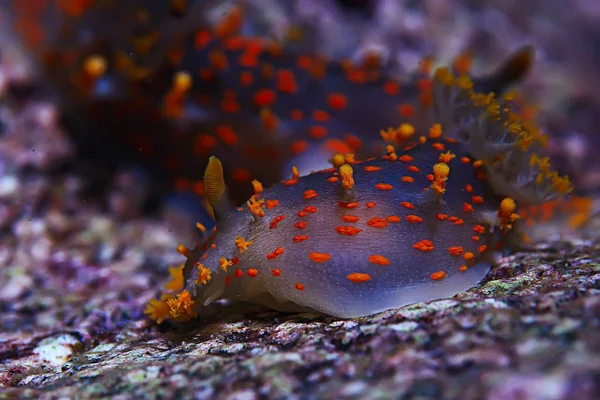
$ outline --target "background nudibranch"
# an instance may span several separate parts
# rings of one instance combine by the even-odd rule
[[[378,130],[406,122],[417,126],[420,119],[414,109],[428,98],[432,83],[430,77],[431,60],[424,60],[415,75],[401,81],[390,76],[375,54],[366,55],[362,62],[331,60],[315,54],[293,52],[274,40],[253,36],[244,24],[243,7],[232,7],[219,23],[210,25],[203,19],[201,10],[216,2],[163,0],[114,2],[88,0],[69,2],[39,2],[38,7],[23,7],[21,0],[11,2],[16,28],[35,51],[46,79],[62,94],[67,127],[77,143],[81,158],[106,163],[117,163],[121,157],[150,167],[154,180],[168,179],[178,188],[203,194],[202,169],[211,154],[218,156],[224,163],[230,195],[238,205],[251,194],[251,179],[257,179],[269,186],[281,180],[293,165],[303,174],[322,168],[332,153],[354,153],[357,159],[381,155],[384,149]],[[523,48],[492,75],[475,80],[475,87],[482,92],[499,91],[524,76],[531,62],[531,49]],[[457,59],[453,69],[464,74],[471,61],[465,56]]]
[[[381,132],[384,139],[406,143],[401,147],[389,145],[385,156],[357,162],[351,155],[332,161],[335,166],[300,178],[295,170],[291,178],[267,189],[255,182],[255,193],[243,208],[234,208],[227,197],[221,161],[210,158],[205,174],[206,195],[217,219],[217,227],[205,243],[192,250],[181,249],[188,257],[185,267],[172,270],[171,292],[149,304],[146,313],[158,321],[165,319],[185,321],[196,316],[199,309],[222,297],[260,303],[282,310],[310,309],[343,318],[366,315],[414,302],[450,296],[475,284],[484,277],[489,267],[486,257],[494,250],[501,249],[519,219],[517,201],[523,204],[543,203],[572,191],[568,178],[559,176],[537,152],[545,143],[544,136],[533,126],[520,118],[510,93],[497,100],[493,94],[476,93],[468,77],[456,77],[446,68],[436,70],[429,106],[421,110],[422,123],[432,124],[428,130],[408,124]]]

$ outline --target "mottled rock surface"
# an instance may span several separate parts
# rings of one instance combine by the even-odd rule
[[[1,292],[2,333],[0,337],[0,381],[5,395],[23,398],[119,396],[142,398],[220,397],[237,398],[301,398],[320,397],[389,398],[404,395],[416,398],[480,398],[485,395],[493,399],[591,399],[600,397],[600,248],[594,232],[585,231],[511,255],[494,268],[480,286],[453,298],[410,306],[369,317],[345,320],[310,314],[283,314],[251,307],[218,305],[214,315],[184,327],[154,326],[140,314],[144,303],[152,296],[165,275],[141,256],[156,243],[136,243],[137,252],[121,248],[107,263],[75,263],[72,246],[65,245],[65,259],[38,263],[27,256],[8,270]],[[97,237],[125,235],[127,228],[117,228],[104,221],[106,230]]]

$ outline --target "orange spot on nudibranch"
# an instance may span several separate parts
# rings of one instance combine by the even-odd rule
[[[393,189],[393,186],[389,184],[383,183],[377,183],[375,186],[376,189],[383,191],[388,191]]]
[[[453,246],[448,248],[449,253],[452,255],[458,256],[462,254],[464,250],[462,246]]]
[[[270,260],[274,259],[278,257],[284,253],[284,248],[280,247],[278,248],[277,248],[271,253],[267,254],[266,258]]]
[[[377,254],[374,254],[369,256],[369,262],[375,264],[385,266],[385,265],[389,265],[390,263],[389,259],[381,255]]]
[[[414,205],[412,203],[404,201],[404,202],[399,203],[405,208],[412,210],[414,209]]]
[[[343,109],[346,108],[348,100],[347,99],[343,94],[339,93],[331,93],[328,97],[328,105],[333,109],[338,111]]]
[[[266,200],[265,203],[265,208],[270,209],[271,209],[279,205],[279,201],[276,199],[272,199],[270,200]]]
[[[438,271],[431,274],[430,277],[433,280],[440,280],[446,277],[446,272],[444,271]]]
[[[354,283],[360,283],[367,282],[371,280],[371,276],[369,274],[356,272],[348,275],[347,274],[347,279]]]
[[[424,220],[420,217],[415,215],[410,214],[405,217],[406,220],[411,223],[419,223],[423,221]]]
[[[296,243],[304,241],[309,239],[309,237],[305,235],[296,235],[298,236],[294,236],[293,241]]]
[[[353,222],[358,222],[360,218],[358,216],[350,215],[345,215],[343,216],[342,217],[342,221],[345,222],[350,222],[355,223]]]
[[[312,199],[317,197],[319,196],[317,192],[313,189],[309,189],[303,192],[303,198],[309,200],[307,199]]]
[[[272,220],[269,225],[269,229],[275,229],[280,221],[282,221],[287,216],[283,215],[279,215]]]
[[[370,226],[376,228],[384,228],[386,227],[388,223],[385,219],[378,217],[373,217],[366,223]]]
[[[376,205],[376,203],[374,202],[367,202],[366,205],[366,207],[370,209],[375,207]]]
[[[343,235],[353,236],[361,232],[363,230],[358,228],[350,226],[339,226],[334,229],[338,232]]]
[[[304,229],[308,226],[307,225],[306,221],[300,221],[298,222],[293,226],[299,229]]]
[[[307,256],[314,262],[318,262],[319,263],[328,261],[331,259],[331,255],[326,253],[312,252]]]
[[[249,268],[247,272],[247,275],[250,277],[256,277],[258,274],[258,270],[255,268]]]
[[[412,245],[412,247],[423,252],[431,251],[435,248],[433,244],[430,240],[422,240]]]
[[[300,284],[301,283],[296,283],[294,286],[297,290],[302,291],[304,290],[304,285]]]

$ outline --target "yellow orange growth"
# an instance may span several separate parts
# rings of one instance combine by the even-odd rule
[[[253,242],[251,241],[247,241],[239,235],[238,235],[234,242],[235,246],[237,247],[241,254],[243,254]]]
[[[165,283],[164,289],[168,291],[177,292],[183,289],[184,282],[183,271],[184,265],[183,265],[169,267],[169,273],[172,279],[166,284]]]
[[[206,267],[201,263],[197,262],[196,266],[199,271],[196,281],[197,284],[207,284],[211,279],[211,273],[210,269]]]
[[[433,170],[434,180],[431,185],[431,188],[441,195],[441,194],[445,193],[446,189],[445,187],[450,171],[448,164],[444,163],[439,163],[434,165]]]
[[[166,300],[171,318],[177,321],[183,322],[187,321],[196,316],[196,314],[193,310],[194,302],[191,295],[187,290],[183,290],[182,292],[177,295],[177,297]]]
[[[342,183],[342,187],[347,190],[352,189],[354,186],[353,171],[352,167],[348,164],[343,164],[339,169],[339,173],[341,177]]]

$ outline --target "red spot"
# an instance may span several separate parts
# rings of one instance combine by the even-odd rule
[[[407,169],[412,172],[420,172],[420,169],[416,166],[412,165],[407,168]]]
[[[480,225],[476,225],[473,229],[475,232],[482,235],[483,234],[485,234],[486,230],[486,228],[484,226]]]
[[[304,117],[304,115],[302,111],[298,109],[295,109],[290,112],[290,119],[294,120],[295,121],[299,121],[303,119]]]
[[[278,70],[276,77],[276,84],[279,91],[290,94],[294,94],[298,91],[298,87],[294,73],[290,70]]]
[[[230,284],[231,280],[232,279],[230,275],[228,275],[227,277],[226,275],[225,282],[225,286],[228,286]]]
[[[433,280],[440,280],[446,277],[446,272],[444,271],[438,271],[431,274],[430,277]]]
[[[300,221],[298,222],[293,226],[299,229],[304,229],[308,226],[307,225],[306,221]]]
[[[460,256],[464,252],[464,248],[461,246],[453,246],[448,248],[449,254],[457,256]]]
[[[339,202],[338,205],[343,208],[352,209],[357,208],[359,204],[356,202]]]
[[[398,110],[400,115],[403,117],[409,118],[413,116],[415,111],[413,106],[409,104],[401,104]]]
[[[358,222],[360,218],[358,216],[350,215],[346,215],[342,216],[342,221],[345,222],[349,222],[353,223]]]
[[[211,34],[207,31],[198,31],[195,35],[194,40],[194,44],[197,49],[200,50],[204,49],[210,42],[212,38]]]
[[[267,209],[271,209],[279,205],[279,201],[276,199],[272,199],[270,200],[266,200],[265,203],[265,208]]]
[[[316,191],[312,189],[309,189],[303,192],[303,198],[308,200],[311,199],[315,198],[319,196],[317,192]]]
[[[479,196],[473,196],[472,199],[473,203],[478,204],[482,204],[484,201],[483,197]]]
[[[343,141],[339,139],[329,139],[325,142],[324,147],[328,152],[333,153],[341,153],[343,154],[352,152],[352,149]]]
[[[321,125],[314,125],[309,128],[308,132],[310,136],[316,139],[320,139],[325,137],[327,134],[327,128]]]
[[[406,218],[407,221],[411,223],[419,223],[423,221],[424,220],[420,217],[415,215],[407,215]]]
[[[243,275],[243,271],[240,269],[236,269],[235,274],[235,275],[237,278],[241,278]]]
[[[347,99],[343,94],[339,93],[331,93],[328,97],[328,105],[333,109],[338,111],[343,109],[346,108],[347,104]]]
[[[300,242],[304,241],[308,239],[309,239],[309,237],[305,235],[296,235],[298,236],[294,236],[293,241],[297,243]]]
[[[435,150],[442,151],[446,150],[444,144],[440,143],[433,143],[432,146]]]
[[[238,182],[247,182],[251,180],[251,172],[245,169],[241,168],[237,168],[233,170],[232,175],[233,179]]]
[[[393,189],[393,186],[389,184],[383,183],[379,183],[375,185],[375,188],[382,191],[388,191]]]
[[[313,261],[316,262],[325,262],[330,260],[331,259],[331,255],[326,253],[312,252],[307,256]]]
[[[378,217],[373,217],[366,223],[370,226],[376,228],[384,228],[386,227],[388,223],[385,219]]]
[[[255,268],[249,268],[247,272],[247,275],[250,277],[256,277],[258,274],[258,270]]]
[[[286,216],[284,215],[280,215],[276,217],[270,222],[269,229],[273,229],[277,227],[278,223],[284,219],[285,219]]]
[[[404,207],[408,209],[412,210],[414,209],[414,205],[412,203],[404,201],[404,202],[399,203]]]
[[[220,125],[216,127],[216,132],[219,138],[226,144],[230,146],[234,146],[237,142],[238,138],[236,134],[232,128],[226,125]]]
[[[343,235],[353,236],[361,232],[363,230],[358,228],[350,226],[339,226],[334,229],[338,232]]]
[[[321,123],[325,123],[329,121],[329,115],[326,111],[320,110],[314,110],[312,114],[312,118],[316,121]]]
[[[376,206],[376,202],[374,202],[370,201],[372,202],[367,202],[366,205],[366,207],[370,209],[375,207]]]
[[[397,159],[403,162],[408,163],[414,161],[414,158],[411,156],[406,154],[401,156]]]
[[[390,263],[389,259],[381,255],[377,254],[374,254],[369,256],[369,262],[375,264],[383,266],[387,265],[391,264]]]
[[[421,240],[413,245],[412,247],[416,249],[424,252],[431,251],[435,248],[432,242],[428,240]]]
[[[393,223],[397,223],[401,221],[401,217],[400,216],[392,215],[391,216],[387,216],[386,219],[389,222]]]
[[[303,209],[308,213],[315,213],[317,212],[317,208],[314,206],[307,206]]]
[[[300,284],[301,283],[296,283],[294,286],[297,290],[302,291],[304,290],[304,285]]]
[[[364,170],[367,172],[373,172],[380,171],[381,169],[381,167],[369,165],[368,165],[364,167]]]
[[[397,82],[393,81],[388,81],[384,83],[383,87],[383,91],[387,94],[391,96],[394,96],[400,93],[400,86]]]
[[[271,276],[275,276],[277,277],[281,275],[281,270],[277,269],[272,269],[271,274],[273,275]]]
[[[361,148],[363,144],[361,139],[355,135],[349,133],[344,135],[344,139],[348,145],[353,149],[351,150],[357,150]]]
[[[276,96],[275,92],[270,89],[262,89],[258,91],[257,91],[254,96],[254,102],[259,106],[263,107],[267,107],[271,105],[275,102],[276,98]]]
[[[284,249],[280,247],[278,248],[276,248],[273,252],[268,254],[266,258],[270,260],[276,258],[284,253]]]
[[[297,155],[306,151],[308,147],[308,143],[306,141],[302,140],[295,140],[291,145],[291,150],[292,154]]]

